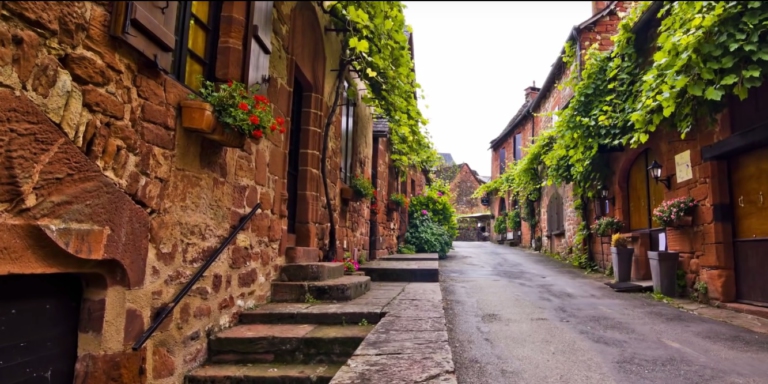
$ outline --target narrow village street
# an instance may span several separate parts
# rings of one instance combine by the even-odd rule
[[[441,286],[445,303],[449,337],[459,382],[469,384],[493,383],[768,383],[768,336],[685,312],[640,294],[616,293],[580,270],[542,255],[488,242],[456,242],[447,259],[440,261]]]

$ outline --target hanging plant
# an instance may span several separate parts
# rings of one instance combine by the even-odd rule
[[[675,227],[687,225],[690,225],[692,219],[691,214],[693,209],[697,205],[693,197],[688,196],[662,202],[662,204],[653,211],[653,219],[664,227]]]
[[[592,227],[592,231],[598,236],[602,237],[609,236],[620,231],[624,224],[619,220],[615,218],[611,217],[603,217],[598,219]]]
[[[355,175],[350,186],[357,197],[364,199],[372,199],[375,195],[375,190],[370,180],[366,178],[361,175]]]

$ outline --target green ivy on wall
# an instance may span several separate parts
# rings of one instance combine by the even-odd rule
[[[583,200],[593,198],[611,170],[602,149],[626,145],[634,147],[643,144],[658,127],[666,126],[677,131],[683,137],[702,122],[710,126],[726,105],[726,96],[732,94],[745,99],[749,89],[762,85],[768,70],[768,2],[752,1],[717,2],[713,1],[679,2],[665,1],[658,15],[661,21],[650,57],[640,56],[636,49],[633,27],[652,2],[637,4],[620,23],[613,39],[615,46],[611,52],[600,52],[595,45],[587,50],[581,76],[571,76],[557,86],[573,88],[574,93],[568,107],[558,113],[559,118],[552,128],[536,138],[536,142],[525,149],[527,155],[510,167],[504,174],[480,188],[474,195],[510,193],[519,198],[534,201],[539,199],[541,185],[572,184],[577,203],[574,208],[583,214]],[[566,44],[563,59],[571,74],[576,73],[575,50],[572,44]],[[576,243],[581,244],[589,233],[583,225],[577,232]]]

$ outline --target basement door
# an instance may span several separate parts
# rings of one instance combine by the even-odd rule
[[[40,383],[71,384],[74,378],[74,371],[77,355],[78,324],[82,291],[80,279],[73,275],[57,274],[46,275],[16,275],[0,277],[0,382],[10,384],[36,384]]]

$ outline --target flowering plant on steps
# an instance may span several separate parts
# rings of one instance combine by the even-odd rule
[[[344,266],[345,272],[354,272],[358,270],[359,268],[359,263],[352,258],[349,252],[346,252],[343,261],[337,260],[333,261],[336,262],[342,262]]]
[[[199,93],[199,98],[212,105],[215,116],[219,122],[247,136],[259,139],[266,134],[279,133],[284,134],[286,130],[283,117],[273,117],[272,108],[270,102],[265,96],[256,94],[259,88],[257,84],[249,90],[244,84],[230,80],[218,87],[212,82],[200,78],[201,86]],[[195,98],[195,94],[190,97]]]

